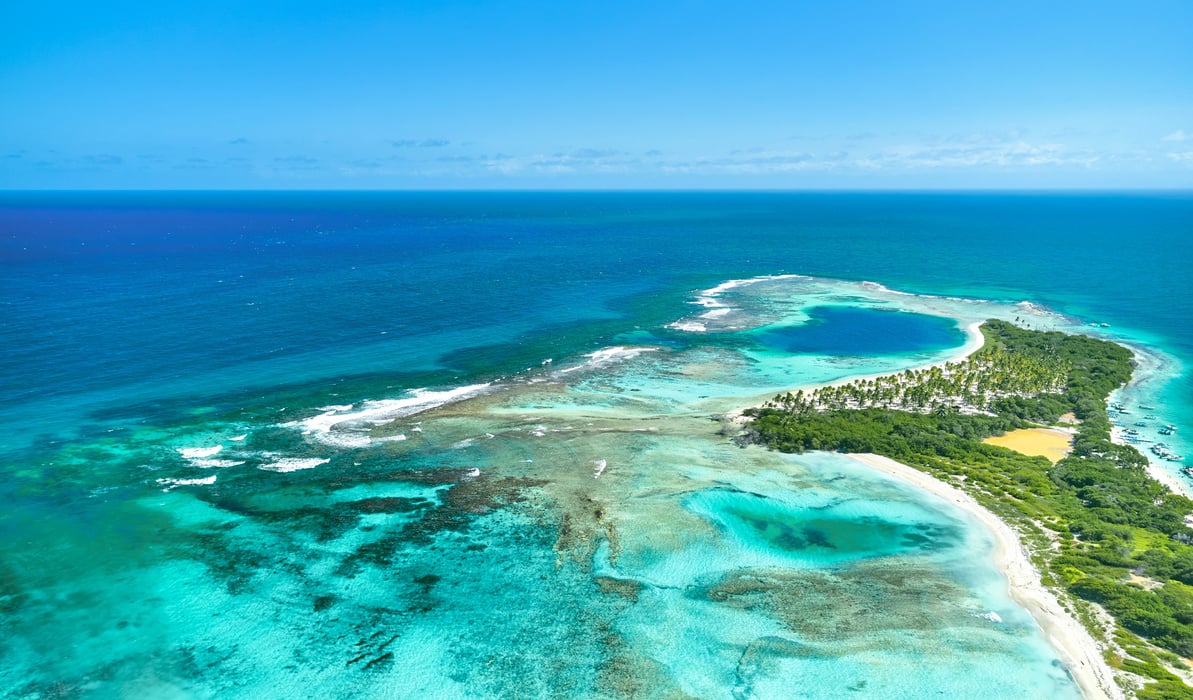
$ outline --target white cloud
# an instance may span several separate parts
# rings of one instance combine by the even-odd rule
[[[1162,141],[1177,142],[1181,142],[1193,139],[1193,136],[1185,133],[1182,129],[1179,129],[1161,138]]]
[[[862,168],[871,170],[895,168],[981,168],[985,167],[1004,168],[1047,166],[1090,166],[1102,159],[1100,155],[1087,152],[1073,152],[1061,143],[1032,144],[1021,140],[985,142],[978,140],[966,140],[958,144],[948,143],[944,145],[924,144],[903,145],[884,149],[858,159],[856,164]]]
[[[1167,157],[1179,163],[1193,165],[1193,151],[1187,151],[1183,152],[1176,152],[1168,153]]]

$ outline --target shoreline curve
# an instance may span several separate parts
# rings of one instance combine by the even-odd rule
[[[1056,596],[1041,583],[1039,570],[1032,564],[1019,536],[1007,523],[980,504],[970,495],[956,487],[912,467],[883,456],[874,454],[845,454],[851,459],[900,481],[944,499],[973,517],[993,536],[994,546],[991,556],[996,567],[1007,579],[1007,591],[1010,599],[1027,611],[1087,699],[1121,700],[1125,696],[1114,680],[1114,674],[1104,659],[1099,644],[1077,620],[1064,610]]]

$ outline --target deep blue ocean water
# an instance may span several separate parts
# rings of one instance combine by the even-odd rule
[[[766,488],[793,489],[802,469],[750,451],[722,451],[700,421],[656,429],[656,412],[688,411],[682,399],[720,370],[742,387],[759,371],[735,353],[774,351],[844,356],[843,374],[887,355],[897,359],[947,350],[963,337],[950,320],[830,304],[810,310],[814,324],[753,335],[674,331],[672,324],[693,312],[693,298],[727,280],[793,273],[862,282],[866,279],[906,293],[1034,302],[1174,359],[1152,399],[1167,420],[1193,430],[1193,194],[782,194],[782,193],[0,193],[0,694],[45,698],[56,687],[89,696],[642,696],[626,680],[710,694],[730,686],[741,697],[775,697],[788,673],[807,679],[809,696],[830,697],[873,670],[983,646],[899,596],[909,575],[938,587],[940,600],[973,600],[985,575],[950,577],[970,543],[957,520],[939,521],[921,505],[886,511],[829,500],[794,505],[750,500]],[[892,601],[892,614],[853,640],[846,655],[825,648],[837,641],[811,622],[783,618],[788,591],[827,591],[816,607]],[[991,646],[1007,652],[980,673],[965,661],[924,677],[934,690],[964,694],[1036,657],[1006,640],[1027,637],[1004,610],[1014,632]],[[623,464],[651,477],[678,480],[657,493],[718,485],[652,506],[656,491],[591,494],[585,488],[615,481]],[[639,344],[638,374],[601,374],[603,354],[580,373],[537,376],[583,362],[584,354]],[[426,420],[379,400],[418,402],[462,387],[480,387],[479,398]],[[752,589],[733,611],[697,605],[702,598],[732,601],[755,571],[799,563],[763,589]],[[312,415],[380,416],[373,438],[312,424]],[[879,670],[869,679],[873,693],[915,695]],[[717,465],[756,460],[756,471],[709,477]],[[773,659],[742,676],[740,647]],[[589,498],[646,509],[619,520]],[[827,493],[832,481],[819,470],[800,493]],[[685,675],[687,668],[739,668],[736,676]],[[881,483],[858,491],[919,503]],[[802,566],[862,562],[837,574]],[[681,646],[656,630],[710,640]],[[492,616],[520,600],[526,608],[511,620]],[[713,580],[717,555],[733,559],[723,579]],[[633,523],[651,521],[650,538],[635,540]],[[725,538],[719,555],[703,550],[707,538]],[[566,463],[579,469],[566,475],[536,472]]]
[[[782,273],[874,281],[905,291],[1039,302],[1056,310],[1135,331],[1186,361],[1193,356],[1193,298],[1188,294],[1193,253],[1193,199],[1186,195],[631,193],[10,193],[0,195],[1,331],[7,351],[0,360],[0,384],[7,398],[1,414],[10,426],[0,445],[103,425],[114,412],[128,416],[172,400],[218,397],[257,387],[336,385],[382,373],[416,386],[453,382],[459,377],[500,375],[553,355],[598,348],[627,327],[666,323],[689,293],[724,280]],[[1193,396],[1188,376],[1179,390]]]

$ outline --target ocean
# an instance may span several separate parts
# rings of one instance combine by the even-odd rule
[[[1178,425],[1168,443],[1184,455],[1193,451],[1192,317],[1193,197],[1186,193],[702,193],[12,192],[0,194],[1,479],[0,484],[0,694],[16,697],[926,697],[1078,697],[1074,684],[987,559],[990,535],[950,504],[873,473],[838,454],[788,456],[732,445],[722,415],[794,386],[941,361],[965,344],[964,326],[990,316],[1112,338],[1140,352],[1139,380],[1121,396],[1159,416],[1143,433]]]

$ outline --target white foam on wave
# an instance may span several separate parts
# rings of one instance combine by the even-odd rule
[[[404,434],[398,434],[396,435],[379,438],[374,439],[374,442],[389,442],[406,441],[408,437]]]
[[[177,452],[184,458],[190,460],[210,457],[218,453],[223,449],[223,445],[217,445],[213,447],[199,448],[176,448]]]
[[[762,282],[790,279],[801,279],[808,280],[813,278],[805,275],[793,274],[784,274],[780,275],[767,275],[750,278],[737,279],[724,282],[701,292],[699,298],[714,298],[725,292],[738,287],[745,286]]]
[[[605,470],[607,466],[607,461],[604,459],[599,459],[594,461],[594,468],[593,473],[594,479],[600,477]]]
[[[317,434],[310,431],[304,431],[303,435],[312,435],[319,443],[341,449],[359,449],[368,447],[373,442],[366,430],[336,430]]]
[[[191,459],[191,465],[198,468],[225,468],[242,465],[246,463],[245,461],[212,459]]]
[[[689,303],[709,309],[705,313],[700,315],[701,319],[712,319],[723,318],[737,309],[720,298],[721,294],[736,288],[762,282],[791,279],[813,279],[804,275],[790,274],[783,275],[772,275],[726,281],[711,288],[702,291]],[[668,328],[688,332],[707,332],[707,325],[698,321],[686,320],[681,320],[667,325]]]
[[[168,492],[180,486],[209,485],[215,483],[217,476],[213,475],[212,476],[203,478],[189,479],[160,478],[155,481],[159,486],[166,486],[161,491]]]
[[[899,296],[907,296],[912,297],[917,296],[916,294],[892,289],[880,283],[871,281],[863,281],[858,285],[864,288],[888,294]]]
[[[248,435],[247,433],[238,436],[230,437],[229,440],[238,442],[246,439]]]
[[[283,427],[298,428],[319,442],[342,448],[356,448],[369,446],[371,440],[367,434],[368,426],[385,424],[399,418],[415,414],[483,393],[492,384],[487,383],[460,387],[443,391],[432,391],[425,389],[413,389],[408,397],[399,399],[367,400],[354,410],[354,405],[325,406],[322,414],[304,419],[283,423]]]
[[[284,473],[314,468],[331,461],[327,458],[282,458],[274,462],[266,464],[259,465],[258,469],[275,472]]]
[[[559,371],[560,375],[588,368],[595,368],[605,366],[615,362],[633,358],[643,353],[658,351],[653,347],[640,347],[610,346],[585,355],[589,360],[583,364],[568,368]]]

